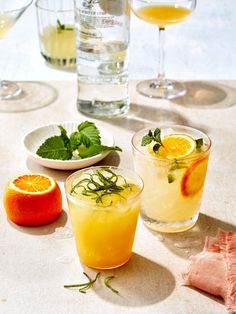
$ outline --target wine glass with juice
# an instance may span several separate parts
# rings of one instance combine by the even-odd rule
[[[143,95],[152,98],[156,98],[173,99],[184,95],[186,91],[184,84],[176,81],[170,80],[165,77],[164,62],[164,40],[165,30],[167,26],[182,22],[189,17],[196,7],[196,0],[132,0],[132,10],[136,16],[144,21],[158,26],[159,32],[159,72],[156,79],[141,81],[137,86],[137,91]]]

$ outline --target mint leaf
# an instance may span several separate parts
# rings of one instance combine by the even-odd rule
[[[71,151],[71,157],[72,155],[73,149],[72,149],[70,140],[68,136],[67,135],[67,131],[60,125],[58,126],[61,132],[61,135],[60,136],[64,142],[64,143],[67,148],[70,153]]]
[[[81,134],[78,132],[73,132],[70,136],[70,142],[72,150],[72,151],[76,150],[81,143]]]
[[[96,144],[89,147],[84,146],[86,145],[80,145],[78,149],[79,154],[81,158],[86,158],[91,157],[106,151],[122,151],[121,148],[120,148],[116,146],[112,147]]]
[[[169,173],[167,177],[168,178],[168,182],[169,184],[173,182],[174,182],[175,178],[174,175]]]
[[[39,148],[36,153],[38,155],[41,157],[51,159],[63,160],[67,160],[71,159],[72,155],[72,154],[68,149],[65,144],[63,138],[60,136],[54,136],[45,140],[45,141]]]
[[[152,136],[151,136],[149,134],[145,135],[142,139],[141,146],[145,146],[151,143],[153,139]]]
[[[158,153],[159,148],[162,146],[161,144],[157,143],[153,146],[153,151],[156,153]]]
[[[78,131],[81,135],[81,143],[88,147],[94,144],[101,144],[101,140],[98,128],[96,126],[93,122],[85,121],[86,122],[82,122],[78,127]]]
[[[200,150],[204,143],[203,140],[203,138],[200,138],[195,140],[196,144],[196,149],[199,150]]]
[[[154,140],[160,143],[161,143],[161,130],[158,128],[156,128],[154,132],[154,135],[153,136]]]
[[[69,142],[69,139],[67,135],[67,132],[63,126],[59,125],[58,128],[60,129],[61,133],[61,137],[66,144]]]

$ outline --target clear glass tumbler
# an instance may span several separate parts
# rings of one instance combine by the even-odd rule
[[[76,27],[77,35],[77,51],[76,55],[77,59],[78,89],[77,108],[83,113],[91,116],[105,118],[110,118],[121,115],[127,112],[129,108],[128,81],[128,54],[129,38],[130,16],[130,9],[129,0],[101,0],[97,1],[75,0]]]
[[[59,68],[72,69],[76,67],[76,35],[74,23],[74,5],[73,0],[37,0],[36,3],[38,26],[40,49],[42,55],[47,62],[51,65]]]
[[[65,186],[70,215],[77,248],[78,254],[82,263],[92,268],[107,269],[118,267],[127,262],[131,256],[133,244],[140,207],[140,198],[143,187],[143,183],[140,177],[132,171],[113,167],[90,167],[76,172],[66,179]]]
[[[142,194],[142,199],[141,216],[144,223],[150,229],[161,232],[168,232],[172,233],[186,230],[192,227],[196,222],[199,215],[199,211],[207,168],[211,144],[209,137],[202,132],[189,127],[172,125],[174,126],[165,126],[160,129],[161,133],[154,128],[146,129],[140,131],[135,134],[132,139],[134,164],[136,172],[140,175],[144,182],[144,190]],[[153,136],[157,140],[151,140]]]

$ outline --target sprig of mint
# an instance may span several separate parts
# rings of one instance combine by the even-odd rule
[[[154,146],[153,145],[153,150],[156,154],[157,153],[160,147],[163,146],[161,139],[161,130],[158,128],[156,128],[153,133],[150,129],[148,133],[149,134],[144,135],[141,142],[141,146],[145,146],[149,144],[153,141],[156,142]]]
[[[93,122],[85,121],[78,125],[77,130],[79,130],[74,132],[68,137],[67,132],[60,124],[58,127],[61,133],[59,136],[54,136],[47,139],[41,145],[36,152],[37,155],[44,158],[58,160],[70,160],[75,152],[79,155],[80,158],[86,158],[91,157],[106,151],[123,151],[117,146],[111,147],[103,145],[102,144],[99,130]]]

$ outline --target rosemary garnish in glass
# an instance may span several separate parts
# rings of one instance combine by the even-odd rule
[[[98,203],[103,203],[103,197],[107,195],[116,194],[123,198],[123,196],[119,193],[126,188],[131,188],[131,187],[123,176],[117,174],[108,168],[102,168],[104,169],[97,170],[93,173],[85,173],[88,177],[81,180],[73,186],[70,193],[73,194],[73,193],[78,194],[75,190],[81,187],[80,194],[90,197]],[[118,185],[118,181],[120,178],[123,182],[123,185]],[[111,202],[109,205],[112,205],[112,200]]]

